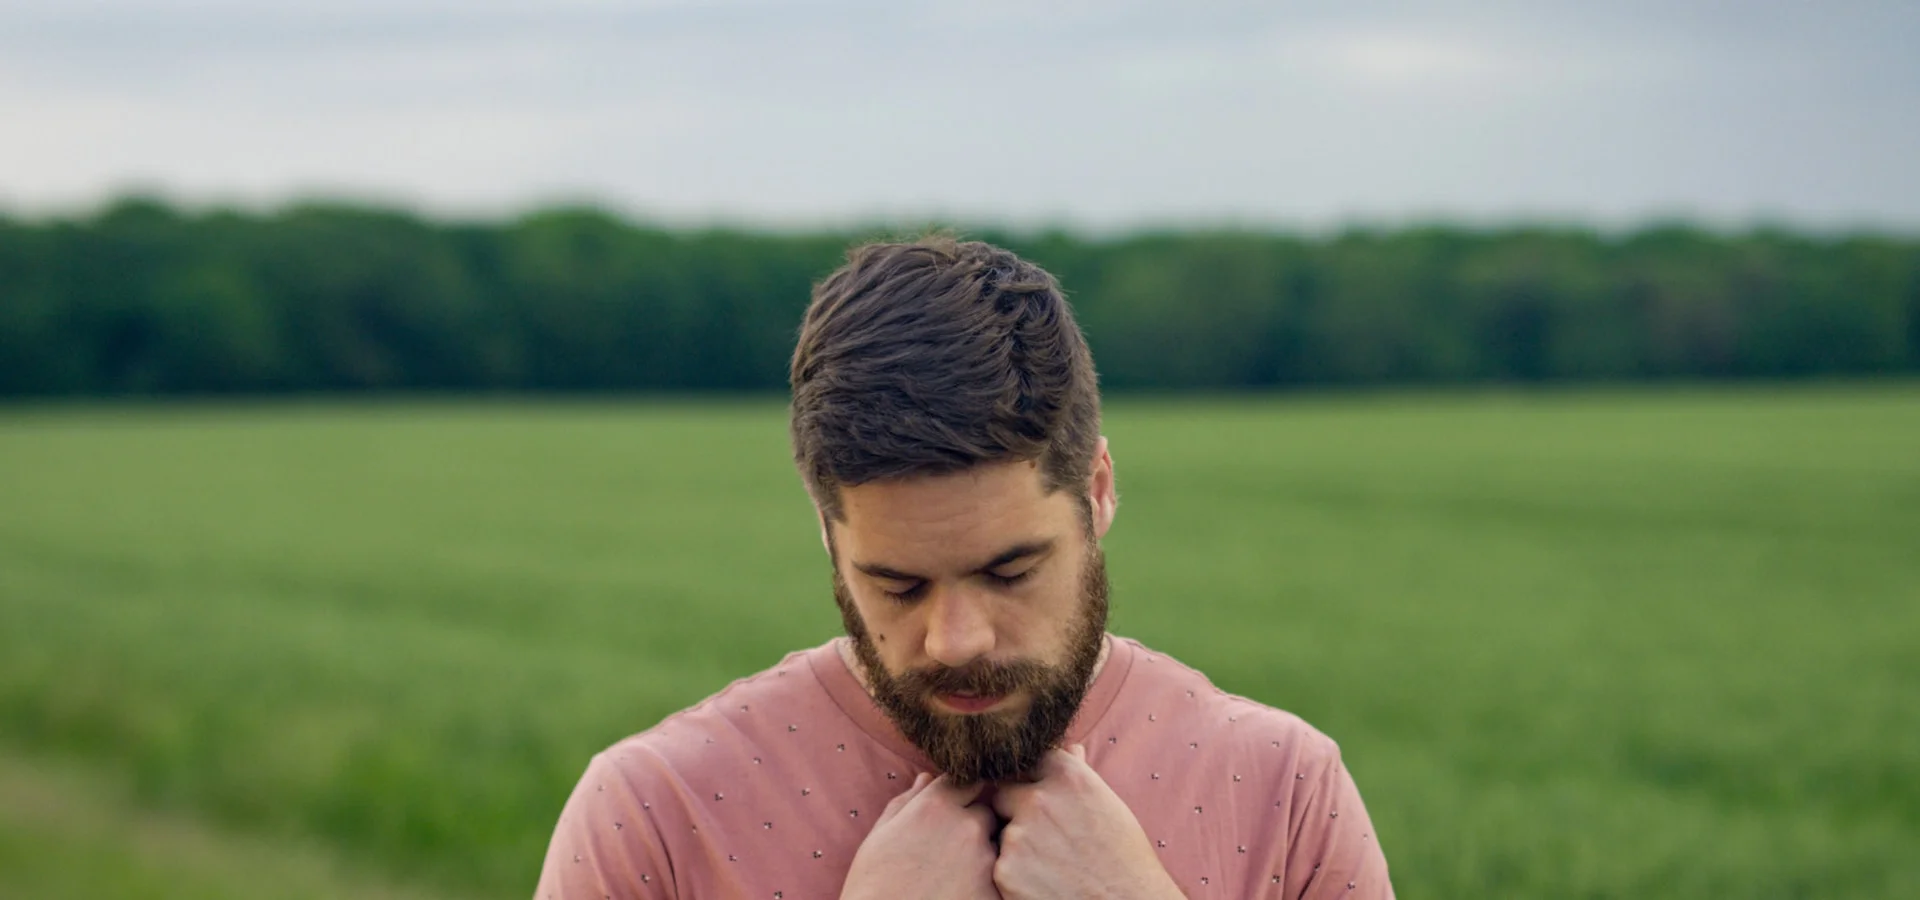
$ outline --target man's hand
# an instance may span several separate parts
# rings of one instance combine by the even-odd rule
[[[856,853],[842,891],[842,899],[915,897],[933,900],[977,900],[1000,897],[994,886],[995,852],[991,837],[997,821],[988,805],[971,805],[983,788],[979,785],[964,789],[954,787],[944,776],[934,778],[922,773],[908,789],[890,802]]]
[[[1183,896],[1159,861],[1157,854],[1129,808],[1085,761],[1084,747],[1076,746],[1069,751],[1052,750],[1042,762],[1035,783],[1000,785],[991,802],[1006,823],[1000,835],[999,857],[993,871],[993,880],[1006,900],[1077,897],[1120,898],[1179,898]]]

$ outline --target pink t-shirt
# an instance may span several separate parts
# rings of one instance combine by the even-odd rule
[[[561,814],[536,892],[536,900],[605,900],[609,898],[779,898],[801,900],[837,897],[855,853],[886,804],[932,766],[890,723],[843,661],[835,642],[801,651],[595,756]],[[1387,865],[1359,794],[1334,742],[1294,715],[1219,690],[1195,671],[1130,639],[1111,638],[1109,656],[1062,743],[1086,745],[1088,762],[1133,811],[1175,882],[1192,898],[1391,898]]]

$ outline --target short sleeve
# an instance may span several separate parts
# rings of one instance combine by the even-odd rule
[[[534,900],[666,900],[675,896],[673,875],[649,809],[615,761],[605,752],[594,757],[565,805],[551,839]]]
[[[1385,856],[1355,783],[1332,742],[1324,739],[1327,752],[1314,754],[1318,758],[1308,773],[1309,789],[1298,793],[1290,823],[1292,835],[1284,897],[1306,900],[1391,900],[1393,894]]]

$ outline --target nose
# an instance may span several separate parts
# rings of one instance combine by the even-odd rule
[[[931,599],[924,650],[934,661],[951,668],[959,668],[987,655],[995,648],[995,637],[989,604],[991,600],[963,588],[939,592]]]

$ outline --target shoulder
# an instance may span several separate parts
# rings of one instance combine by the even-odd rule
[[[1135,658],[1119,705],[1137,718],[1142,712],[1156,720],[1166,715],[1174,728],[1194,736],[1192,742],[1206,740],[1238,757],[1250,756],[1268,760],[1311,778],[1339,764],[1340,748],[1334,740],[1293,712],[1219,689],[1205,674],[1171,656],[1127,638],[1115,638],[1132,645]]]
[[[829,700],[808,664],[807,655],[818,650],[794,651],[771,667],[736,680],[700,702],[667,716],[654,726],[612,744],[595,757],[593,765],[603,771],[618,771],[620,779],[637,788],[664,775],[757,762],[755,751],[776,739],[783,730],[797,730],[805,714]]]
[[[1129,641],[1134,658],[1120,694],[1092,740],[1105,765],[1095,765],[1144,821],[1201,821],[1179,813],[1224,808],[1235,836],[1201,835],[1200,840],[1266,853],[1270,877],[1286,882],[1281,896],[1392,896],[1384,857],[1353,778],[1344,765],[1338,743],[1292,712],[1219,689],[1205,675],[1169,656]]]

